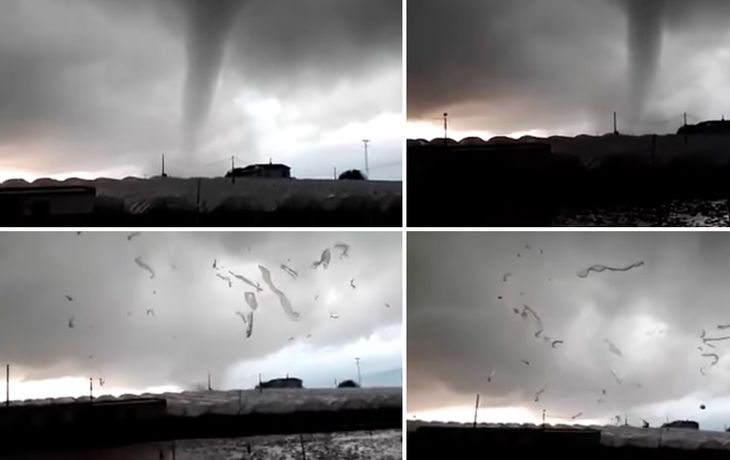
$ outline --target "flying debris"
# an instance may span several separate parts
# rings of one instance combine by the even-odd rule
[[[255,311],[258,307],[257,300],[254,292],[245,292],[244,294],[245,300],[248,305],[251,309]]]
[[[582,412],[580,412],[571,417],[571,420],[574,420],[578,418],[583,415]]]
[[[329,317],[332,319],[339,319],[339,316],[337,314],[331,313],[330,313]]]
[[[241,318],[245,325],[247,323],[247,319],[245,314],[244,313],[240,311],[236,311],[235,314]]]
[[[153,295],[156,295],[156,290],[153,290]]]
[[[315,295],[314,299],[316,302],[319,298],[319,295],[317,295],[319,294]]]
[[[126,237],[128,241],[130,241],[134,238],[141,235],[141,233],[139,232],[135,232],[128,234],[127,237]]]
[[[531,250],[531,249],[530,245],[527,245],[525,246],[527,250]]]
[[[530,362],[527,360],[521,360],[521,362],[528,366],[530,365]]]
[[[650,426],[649,422],[644,419],[642,419],[642,428],[649,428]]]
[[[539,250],[540,254],[544,254],[543,249],[541,249]]]
[[[621,350],[613,344],[610,340],[606,338],[605,342],[608,346],[610,352],[618,356],[622,356]]]
[[[102,388],[105,384],[105,380],[103,378],[99,378],[99,384]]]
[[[520,253],[517,253],[517,257],[520,258],[522,257]]]
[[[707,407],[703,404],[701,404],[700,407],[701,410],[705,410],[706,408]]]
[[[292,306],[289,300],[283,292],[281,291],[273,284],[270,271],[265,267],[259,265],[260,270],[265,284],[276,294],[279,299],[281,305],[285,312],[292,320],[296,320],[300,319],[300,313],[293,310]]]
[[[707,343],[705,344],[707,347],[714,348],[715,348],[715,345],[711,343]]]
[[[705,344],[707,344],[710,342],[715,341],[719,341],[730,340],[730,336],[724,336],[720,337],[705,337],[702,339]]]
[[[331,253],[329,248],[323,251],[321,255],[319,260],[312,263],[311,268],[315,269],[319,267],[321,265],[323,269],[327,269],[331,259]]]
[[[547,343],[551,342],[551,337],[544,335],[543,336],[543,340],[546,344]]]
[[[389,303],[385,303],[385,307],[387,308],[391,308],[390,304]]]
[[[499,295],[501,296],[497,296],[498,301],[499,300],[503,300],[503,296]]]
[[[508,272],[509,273],[505,273],[502,278],[504,283],[505,282],[506,282],[509,276],[510,277],[512,274]]]
[[[68,319],[68,326],[69,328],[73,328],[75,327],[74,320],[75,322],[75,317],[72,316],[72,317]]]
[[[491,371],[489,376],[488,376],[487,380],[490,384],[492,381],[493,376],[494,378],[495,372],[496,371]]]
[[[607,394],[607,391],[604,389],[602,389],[602,394],[605,395]]]
[[[703,367],[700,367],[700,372],[703,376],[706,375],[706,372]]]
[[[706,333],[705,329],[702,329],[701,333],[700,338],[704,339],[706,337]]]
[[[246,338],[250,338],[252,336],[253,326],[253,311],[249,311],[247,315],[247,322],[246,320],[247,325],[246,332]]]
[[[590,267],[576,274],[580,278],[587,278],[590,274],[592,272],[600,273],[606,271],[625,272],[644,265],[644,261],[640,261],[624,267],[611,267],[603,265],[597,264]]]
[[[286,265],[284,264],[282,264],[280,268],[284,271],[294,279],[296,279],[298,278],[298,274],[297,272]]]
[[[74,301],[73,300],[73,298],[69,295],[65,295],[65,298],[70,302]]]
[[[519,315],[520,314],[520,310],[519,309],[515,307],[514,309],[513,307],[513,311],[514,313]]]
[[[229,274],[238,279],[242,281],[252,287],[258,292],[262,292],[264,290],[260,287],[260,283],[254,283],[250,280],[244,276],[242,275],[237,274],[231,271],[228,271]]]
[[[539,402],[540,397],[546,390],[546,388],[543,388],[539,390],[535,395],[534,401],[537,402]]]
[[[232,287],[232,282],[230,278],[220,274],[221,273],[217,273],[216,276],[217,277],[223,280],[228,282],[229,288]]]
[[[615,372],[614,370],[610,370],[611,374],[614,378],[617,383],[617,384],[622,385],[622,381],[621,380]]]
[[[218,268],[217,265],[217,259],[214,259],[212,266],[213,269],[217,269]]]
[[[340,259],[344,258],[349,257],[349,252],[350,246],[344,243],[338,243],[334,245],[334,248],[341,250]]]
[[[543,331],[543,330],[541,327],[534,335],[535,338],[539,338]]]
[[[714,353],[705,353],[701,355],[702,357],[713,358],[713,362],[709,365],[712,366],[716,365],[719,361],[719,359],[720,359],[718,355]]]
[[[154,279],[155,275],[154,271],[148,264],[143,261],[141,257],[138,257],[134,259],[134,260],[137,265],[151,274],[150,279]]]
[[[720,324],[722,325],[717,325],[717,328],[722,330],[726,329],[730,329],[730,324]]]
[[[295,338],[292,336],[293,337],[289,337],[288,341],[290,341],[290,342],[294,341]]]
[[[562,340],[556,340],[552,342],[551,345],[552,348],[557,348],[557,345],[562,344],[564,344],[564,341]]]
[[[151,316],[155,317],[156,315],[154,309],[150,309],[152,308],[146,310],[146,314],[147,316]]]
[[[598,398],[600,399],[597,399],[597,403],[601,404],[605,402],[602,398]]]
[[[705,350],[700,346],[697,347],[698,351],[702,352],[701,353]]]
[[[356,286],[354,282],[354,279],[351,279],[350,282],[350,286],[354,289],[356,289]]]

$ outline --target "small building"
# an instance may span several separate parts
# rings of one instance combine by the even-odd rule
[[[689,420],[679,420],[663,424],[661,428],[681,428],[688,429],[699,430],[699,425],[697,422]]]
[[[722,119],[724,120],[716,120],[706,121],[693,125],[686,125],[680,128],[677,133],[679,135],[730,135],[730,121]]]
[[[303,382],[301,379],[290,377],[285,378],[279,378],[270,380],[263,382],[256,386],[256,389],[303,389]]]
[[[256,178],[279,179],[287,179],[291,178],[291,169],[288,165],[270,163],[268,164],[256,164],[247,166],[243,168],[235,168],[226,174],[227,178],[233,177],[238,178]]]

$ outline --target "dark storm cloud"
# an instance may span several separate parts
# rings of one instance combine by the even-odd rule
[[[617,110],[624,121],[645,124],[626,128],[651,129],[650,121],[673,119],[672,126],[659,126],[654,129],[675,129],[683,111],[709,116],[716,93],[699,79],[708,69],[698,58],[728,47],[723,34],[730,12],[730,4],[719,0],[682,1],[678,0],[558,0],[547,2],[482,0],[459,0],[452,2],[426,0],[411,6],[408,19],[408,107],[410,119],[432,120],[444,111],[450,111],[455,128],[505,132],[534,129],[553,131],[568,130],[577,126],[605,130],[610,121],[612,111]]]
[[[304,96],[323,99],[333,88],[348,87],[345,95],[352,103],[310,121],[318,131],[326,133],[350,123],[367,121],[381,113],[400,111],[399,87],[381,86],[378,90],[393,95],[384,105],[358,104],[358,90],[376,77],[400,68],[401,3],[397,0],[318,0],[297,3],[290,0],[205,2],[192,0],[118,1],[70,0],[66,2],[8,0],[0,5],[0,148],[8,166],[62,171],[136,168],[147,171],[162,151],[177,152],[182,144],[195,145],[208,156],[214,139],[232,139],[234,131],[247,138],[226,144],[227,148],[255,147],[260,128],[243,114],[231,114],[234,98],[243,90],[280,101],[291,114],[306,108],[298,106]],[[211,159],[198,156],[198,164]],[[245,152],[252,160],[257,152]]]
[[[5,233],[0,236],[0,287],[3,299],[0,308],[0,361],[12,363],[17,374],[33,380],[73,376],[102,375],[112,387],[137,388],[165,385],[189,387],[204,381],[208,371],[220,381],[225,373],[239,362],[262,360],[273,353],[285,353],[290,338],[312,347],[310,359],[317,359],[318,350],[353,343],[387,327],[400,324],[400,234],[296,233],[208,233],[204,234],[144,233],[129,240],[123,233],[57,233],[29,234]],[[344,241],[352,246],[351,257],[333,261],[327,271],[314,271],[308,267],[324,248]],[[264,284],[258,265],[269,268],[273,282],[302,316],[292,322],[276,294]],[[245,292],[255,292],[257,304],[251,338],[246,338],[246,326],[236,312],[249,313]],[[228,276],[229,270],[261,284],[261,293],[232,277],[232,285],[215,275]],[[285,263],[299,271],[296,281],[278,268]],[[358,290],[353,292],[348,283],[354,276],[359,282]],[[154,271],[155,276],[135,261],[137,257]],[[332,311],[340,313],[337,322],[328,318]],[[388,301],[394,308],[381,307]],[[284,368],[270,372],[286,373]]]
[[[604,420],[617,413],[646,418],[656,425],[677,401],[705,402],[711,407],[725,395],[724,383],[730,374],[729,344],[718,342],[713,350],[699,340],[703,328],[711,338],[726,335],[717,326],[728,322],[730,239],[723,233],[468,233],[464,234],[410,234],[408,248],[408,408],[412,412],[470,404],[476,392],[481,394],[485,407],[522,406],[539,413],[544,407],[552,417],[567,419],[579,411],[587,418]],[[672,413],[672,417],[697,417],[717,428],[730,419],[726,409],[700,415],[694,412]],[[579,273],[596,264],[620,268],[642,261],[627,272],[602,271],[581,279]],[[529,313],[521,315],[526,304],[539,315],[539,322]],[[721,360],[711,368],[712,358],[700,354],[717,353]],[[538,404],[534,402],[535,393],[546,386]],[[564,341],[553,349],[553,340]],[[505,273],[513,274],[503,282]]]

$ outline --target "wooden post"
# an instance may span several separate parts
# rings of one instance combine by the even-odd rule
[[[477,422],[478,412],[480,396],[478,393],[476,397],[475,413],[474,417],[473,428],[476,428]]]
[[[10,407],[9,406],[10,380],[10,366],[8,363],[6,366],[6,407]]]
[[[304,442],[303,437],[303,436],[300,432],[300,441],[302,453],[302,460],[306,460],[306,455]]]
[[[91,377],[89,378],[90,386],[90,401],[93,401],[93,377]]]
[[[614,111],[613,114],[613,118],[614,134],[617,135],[619,134],[617,127],[617,112]]]

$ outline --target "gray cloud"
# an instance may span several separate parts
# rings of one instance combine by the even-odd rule
[[[267,356],[279,354],[281,368],[269,366],[270,372],[285,375],[288,365],[304,366],[332,348],[347,346],[368,354],[353,344],[400,325],[400,234],[382,233],[145,233],[130,240],[122,233],[5,233],[0,236],[0,289],[4,296],[0,312],[0,361],[13,363],[19,375],[31,380],[74,376],[103,375],[111,386],[133,388],[169,385],[188,387],[204,382],[206,373],[211,372],[219,382],[242,362],[265,362]],[[233,287],[215,275],[231,270],[261,284],[252,337],[245,339],[245,325],[235,311],[249,311],[244,292],[256,290],[233,278]],[[349,258],[333,260],[327,271],[309,269],[324,248],[345,241],[353,247]],[[271,270],[272,279],[302,317],[292,322],[283,309],[276,294],[265,286],[257,265],[261,264]],[[328,374],[343,363],[332,363],[306,371],[327,383],[340,376]],[[297,351],[296,364],[286,360],[288,346],[306,347]],[[284,263],[300,272],[296,281],[279,268]],[[134,262],[138,256],[155,271],[155,277]],[[391,352],[399,368],[399,346]],[[348,286],[351,278],[358,279],[357,291]],[[337,311],[340,320],[330,320],[329,313]],[[74,328],[66,323],[73,316]],[[244,382],[236,381],[230,385],[241,386]]]
[[[211,8],[209,3],[190,0],[116,1],[71,0],[62,4],[47,0],[30,3],[12,0],[0,5],[0,150],[8,168],[34,170],[43,175],[72,171],[156,173],[159,153],[168,152],[170,165],[182,174],[221,172],[205,166],[237,151],[247,162],[265,160],[272,156],[319,147],[328,135],[350,124],[365,123],[384,113],[400,113],[400,82],[382,76],[400,72],[401,6],[398,0],[365,0],[294,2],[287,0],[261,1],[228,1],[223,8]],[[258,100],[275,100],[283,107],[275,126],[262,126],[250,112]],[[294,149],[284,141],[274,150],[261,148],[260,139],[293,137],[285,128],[314,133],[309,139],[302,137]],[[175,157],[182,144],[197,145],[199,152],[194,158]],[[308,119],[301,113],[316,101],[320,102],[322,114]],[[352,103],[336,106],[329,96],[339,90],[338,99]],[[359,151],[359,137],[352,140],[354,151]],[[249,97],[245,104],[236,101],[242,94]],[[401,153],[389,145],[391,158]],[[331,163],[319,168],[329,175]],[[316,164],[318,159],[308,156],[307,163]],[[372,93],[362,98],[361,91]]]
[[[717,353],[721,359],[715,367],[698,349],[702,328],[712,337],[726,335],[715,325],[727,323],[727,311],[730,240],[725,234],[670,233],[464,233],[460,234],[410,234],[408,248],[408,408],[412,412],[472,404],[474,393],[481,393],[484,407],[524,407],[538,415],[545,408],[551,417],[566,419],[580,411],[589,419],[604,421],[616,414],[628,415],[636,423],[641,416],[656,425],[666,417],[699,419],[705,427],[719,429],[730,420],[723,386],[730,372],[727,343],[717,341],[715,350],[705,347],[703,353]],[[577,274],[596,263],[622,268],[640,260],[646,264],[624,272],[591,273],[586,279]],[[534,319],[517,315],[528,304],[541,318],[542,335],[565,342],[556,348],[534,336],[538,328]],[[533,401],[536,392],[547,385],[539,404]],[[611,351],[608,341],[620,349],[620,355]],[[699,403],[706,403],[709,410],[700,413]],[[493,370],[492,383],[486,381]],[[505,272],[513,274],[503,281]]]
[[[579,130],[606,132],[610,126],[611,112],[618,111],[624,131],[676,131],[685,110],[696,118],[719,117],[721,108],[714,100],[724,91],[714,85],[726,81],[722,64],[717,63],[718,55],[730,46],[724,33],[730,9],[726,1],[706,0],[689,2],[669,0],[559,0],[548,2],[521,0],[507,2],[466,0],[445,3],[434,0],[426,0],[410,7],[408,22],[408,101],[409,119],[430,121],[444,111],[451,112],[454,129],[487,131],[502,133],[534,129],[570,133]]]

